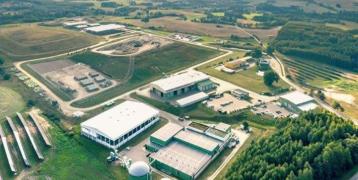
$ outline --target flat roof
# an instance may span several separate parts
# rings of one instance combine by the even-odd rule
[[[97,90],[98,88],[99,87],[95,84],[91,84],[87,86],[86,85],[86,89],[90,91],[93,90]]]
[[[206,93],[202,92],[198,92],[198,93],[193,94],[180,99],[176,100],[176,102],[179,106],[184,107],[195,103],[208,98],[209,97]]]
[[[124,25],[112,24],[105,24],[107,25],[102,25],[86,28],[84,29],[87,31],[96,32],[100,32],[112,30],[121,29],[125,28],[125,26]]]
[[[66,26],[74,26],[86,24],[89,22],[86,21],[67,21],[69,22],[64,22],[63,25]]]
[[[209,76],[201,72],[200,72],[192,70],[190,71],[184,72],[179,74],[173,75],[169,77],[152,82],[151,85],[156,87],[157,89],[162,91],[165,92],[183,87],[189,86],[201,81],[208,80],[209,78]]]
[[[161,149],[157,152],[150,155],[152,158],[186,174],[194,176],[195,175],[204,167],[206,163],[208,163],[211,157],[207,154],[191,148],[177,142],[173,142],[167,146],[166,147]]]
[[[293,91],[281,96],[280,97],[287,100],[288,101],[289,101],[294,104],[297,105],[307,102],[314,100],[313,98],[305,94],[298,91]]]
[[[216,125],[215,124],[215,129],[226,132],[231,126],[231,125],[224,123],[221,122],[219,123]]]
[[[159,111],[146,104],[140,102],[132,101],[126,101],[102,113],[97,115],[82,123],[81,122],[81,127],[84,127],[93,129],[113,140],[117,139],[151,118],[159,115]]]
[[[165,142],[167,141],[180,131],[184,128],[183,127],[177,124],[173,123],[169,123],[167,124],[152,134],[151,137],[153,137],[157,139],[161,140]]]
[[[312,103],[308,103],[298,106],[298,108],[302,111],[307,111],[312,110],[318,107],[319,106],[315,103],[311,102]]]
[[[176,138],[190,144],[192,144],[199,147],[209,151],[211,152],[213,151],[220,145],[218,141],[214,139],[204,135],[188,130],[184,131],[180,131],[177,135],[176,133],[175,137]]]

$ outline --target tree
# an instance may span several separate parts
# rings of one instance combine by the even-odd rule
[[[277,75],[278,74],[272,71],[267,71],[269,72],[265,72],[264,77],[264,81],[265,85],[269,86],[271,87],[275,81],[277,83],[279,80],[279,76]]]
[[[34,105],[36,104],[35,100],[30,99],[30,100],[27,101],[27,106],[30,107],[36,106]]]
[[[262,57],[262,53],[261,49],[257,48],[251,52],[251,56],[254,58],[258,58]]]
[[[344,109],[339,102],[335,101],[334,101],[332,105],[333,108],[339,110],[343,112],[344,110]]]
[[[266,50],[267,53],[271,55],[274,51],[274,47],[271,45],[269,45]]]
[[[6,73],[3,77],[3,80],[10,80],[11,79],[11,75]]]
[[[299,180],[312,180],[314,179],[313,175],[313,171],[312,168],[308,162],[306,162],[304,166],[304,169],[299,171],[298,176],[297,180],[298,179]]]
[[[0,65],[3,65],[4,64],[4,60],[0,57]]]
[[[325,96],[324,93],[320,90],[318,90],[317,95],[318,98],[323,101],[325,100]]]
[[[249,125],[247,121],[245,121],[241,124],[243,125],[243,130],[248,131],[249,129]]]

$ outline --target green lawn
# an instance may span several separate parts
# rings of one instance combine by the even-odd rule
[[[133,58],[135,62],[133,76],[126,82],[93,96],[75,102],[71,105],[78,107],[88,107],[97,104],[140,86],[146,84],[163,76],[164,73],[170,73],[181,70],[204,61],[217,56],[222,53],[220,51],[202,47],[181,43],[173,43],[173,44],[162,48],[162,49],[150,51],[134,57]],[[127,72],[126,66],[124,62],[122,62],[129,58],[121,57],[114,58],[89,52],[88,52],[72,57],[72,60],[88,64],[93,68],[105,73],[115,78],[123,78],[123,73]],[[101,62],[98,64],[99,58]]]
[[[9,116],[14,114],[19,111],[22,111],[25,107],[25,103],[21,95],[19,94],[15,91],[7,87],[1,86],[1,83],[0,86],[0,122],[2,122],[3,121],[5,116]]]
[[[38,175],[43,178],[49,176],[54,179],[117,179],[122,180],[128,179],[128,174],[127,170],[119,166],[115,166],[107,163],[106,158],[111,150],[80,135],[80,127],[76,126],[74,129],[74,135],[69,135],[61,130],[55,125],[50,131],[50,132],[54,146],[49,153],[45,155],[47,159],[41,166],[38,171],[34,171],[34,175]],[[122,149],[128,146],[134,146],[141,142],[151,134],[166,124],[169,121],[163,119],[144,132],[143,132],[138,136],[119,148]]]
[[[259,76],[256,74],[257,70],[256,66],[243,71],[238,72],[234,74],[231,74],[219,71],[214,68],[218,65],[221,64],[230,58],[233,58],[237,56],[242,57],[239,55],[230,55],[230,56],[222,58],[213,62],[206,64],[203,65],[197,68],[198,70],[223,80],[227,81],[244,88],[257,93],[268,93],[275,94],[279,93],[282,89],[289,88],[289,85],[285,83],[285,82],[281,80],[280,79],[278,83],[275,83],[273,87],[269,87],[265,85],[263,81],[263,77]]]

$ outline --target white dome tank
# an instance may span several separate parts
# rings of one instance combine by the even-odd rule
[[[128,171],[130,176],[131,177],[135,179],[145,179],[150,178],[150,168],[148,164],[142,161],[139,161],[134,163],[129,167]]]

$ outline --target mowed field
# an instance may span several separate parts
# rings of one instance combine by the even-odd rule
[[[112,57],[89,52],[74,56],[71,59],[76,62],[84,63],[89,65],[93,68],[115,79],[119,80],[120,85],[93,96],[74,102],[73,105],[77,107],[88,107],[103,102],[130,90],[150,82],[161,77],[165,74],[181,70],[217,56],[223,52],[217,50],[181,43],[174,43],[160,49],[149,51],[131,58],[131,60],[127,57]]]
[[[34,58],[38,58],[63,53],[74,50],[86,47],[100,42],[102,38],[85,33],[68,30],[62,28],[46,27],[41,26],[34,24],[23,24],[19,25],[14,25],[0,26],[0,55],[4,56],[11,60],[26,60]]]
[[[140,27],[144,28],[155,27],[159,27],[165,31],[186,33],[198,35],[210,36],[223,38],[227,38],[231,36],[231,35],[235,35],[241,37],[249,37],[248,34],[239,29],[234,26],[228,25],[223,25],[217,26],[216,24],[202,23],[197,23],[189,21],[185,21],[174,17],[164,17],[152,19],[147,23],[142,22],[141,20],[135,19],[127,19],[115,17],[108,17],[104,19],[107,20],[117,21],[134,25]],[[246,29],[250,32],[256,35],[261,39],[267,39],[271,37],[276,36],[280,28],[274,28],[272,29]]]
[[[0,123],[3,121],[5,121],[4,117],[7,116],[13,115],[15,113],[24,109],[25,107],[25,103],[22,98],[21,95],[9,88],[0,86]]]

